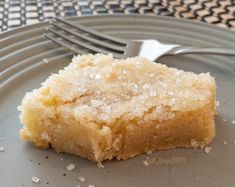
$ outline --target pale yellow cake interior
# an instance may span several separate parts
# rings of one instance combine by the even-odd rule
[[[121,159],[127,159],[136,155],[150,151],[183,147],[193,148],[206,146],[211,142],[215,134],[214,116],[215,112],[215,97],[216,91],[215,80],[207,73],[196,74],[175,69],[153,62],[141,57],[129,58],[125,60],[113,59],[112,55],[99,55],[86,55],[74,57],[72,63],[57,74],[53,74],[44,82],[40,88],[26,94],[20,107],[21,112],[20,119],[23,124],[23,128],[20,133],[22,139],[32,141],[36,146],[44,148],[53,147],[56,151],[70,153],[84,157],[96,162],[114,158]]]

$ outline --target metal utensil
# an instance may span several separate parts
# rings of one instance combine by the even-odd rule
[[[168,55],[198,54],[210,54],[230,56],[235,56],[235,49],[213,48],[196,47],[177,45],[179,44],[164,44],[156,40],[151,39],[145,40],[128,40],[122,39],[99,32],[83,26],[79,24],[75,24],[66,20],[59,18],[55,18],[55,21],[51,21],[51,27],[48,28],[48,32],[44,35],[48,38],[63,47],[76,54],[95,53],[102,53],[106,54],[111,53],[117,58],[123,58],[136,56],[140,56],[145,57],[153,61],[163,56]]]

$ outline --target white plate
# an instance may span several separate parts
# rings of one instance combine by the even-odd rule
[[[224,186],[229,187],[235,186],[235,143],[235,126],[231,122],[235,117],[234,109],[235,103],[234,95],[235,91],[235,65],[234,58],[204,55],[192,55],[162,58],[159,62],[184,70],[196,72],[209,72],[216,77],[218,89],[218,99],[220,103],[218,110],[219,114],[216,118],[216,138],[211,145],[212,151],[208,154],[201,150],[181,149],[155,152],[149,157],[156,157],[168,160],[174,157],[183,157],[186,161],[182,163],[156,164],[146,167],[141,163],[147,155],[142,155],[126,161],[111,161],[103,163],[106,167],[102,170],[88,160],[66,154],[58,154],[52,150],[44,150],[36,148],[30,143],[22,142],[19,138],[19,130],[21,126],[18,117],[17,107],[26,92],[38,87],[51,73],[56,72],[70,62],[72,55],[43,37],[43,33],[49,23],[42,23],[24,27],[0,34],[0,137],[4,137],[4,141],[0,141],[0,146],[5,147],[5,152],[0,152],[0,187],[10,186],[33,186],[31,176],[40,177],[40,184],[33,184],[40,186],[72,187],[78,184],[85,186],[91,184],[102,187],[158,186],[176,186],[183,187]],[[234,32],[201,23],[175,19],[166,17],[133,15],[127,15],[117,16],[107,15],[105,16],[75,17],[70,20],[115,36],[131,39],[155,38],[162,41],[189,45],[214,47],[219,46],[235,48],[235,36]],[[74,162],[76,169],[68,172],[65,167]],[[84,176],[87,180],[83,183],[79,182],[78,176]],[[48,63],[43,62],[44,57],[48,59]],[[229,142],[226,146],[223,141]],[[224,123],[223,119],[228,119]]]

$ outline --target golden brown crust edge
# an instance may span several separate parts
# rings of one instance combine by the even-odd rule
[[[109,160],[115,158],[124,160],[149,151],[164,150],[178,148],[202,148],[211,143],[215,135],[215,126],[214,122],[215,108],[215,94],[211,99],[209,103],[201,108],[194,111],[182,112],[177,112],[174,119],[160,123],[157,121],[153,121],[143,124],[139,118],[128,123],[127,122],[117,121],[119,127],[122,126],[122,132],[117,131],[112,132],[110,137],[93,132],[97,138],[97,142],[93,142],[89,139],[86,140],[91,142],[84,148],[83,146],[74,144],[72,149],[68,146],[69,142],[73,144],[74,138],[67,142],[68,144],[60,143],[64,140],[52,141],[38,139],[34,139],[29,135],[29,131],[25,128],[20,132],[21,139],[31,141],[38,147],[43,148],[53,147],[58,152],[64,152],[74,154],[88,159],[94,162],[101,162],[105,160]],[[102,144],[103,148],[98,148]]]

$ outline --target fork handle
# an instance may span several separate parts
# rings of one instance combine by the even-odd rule
[[[171,55],[189,54],[213,54],[218,55],[231,56],[235,56],[235,49],[221,48],[208,48],[192,47],[177,47],[171,51],[170,54]]]

